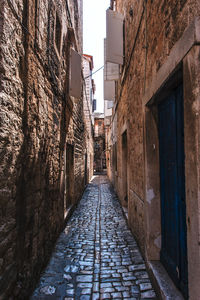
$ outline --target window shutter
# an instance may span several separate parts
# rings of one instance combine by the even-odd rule
[[[112,116],[112,107],[114,106],[114,102],[113,101],[109,101],[105,100],[104,103],[104,115],[105,119]]]
[[[108,62],[106,62],[106,39],[104,39],[104,80],[118,80],[119,78],[119,65],[117,64],[112,63]]]
[[[107,39],[106,46],[106,62],[108,62],[122,65],[123,63],[123,16],[119,13],[115,11],[108,9],[106,12],[106,35]]]
[[[81,98],[82,87],[81,68],[82,68],[81,61],[81,56],[76,51],[71,48],[70,55],[70,80],[69,95],[79,99]]]
[[[113,101],[115,100],[115,81],[104,81],[104,100]]]

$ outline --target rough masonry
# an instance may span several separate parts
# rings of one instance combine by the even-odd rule
[[[69,96],[69,72],[70,64],[69,51],[71,46],[82,55],[82,1],[78,1],[12,0],[0,0],[0,104],[1,108],[0,117],[0,277],[0,299],[25,299],[29,290],[34,287],[38,276],[48,260],[52,247],[62,228],[68,208],[79,200],[84,188],[86,134],[83,120],[83,103],[81,99],[77,100]],[[69,178],[71,192],[66,194],[66,182]],[[65,163],[70,160],[71,165]]]

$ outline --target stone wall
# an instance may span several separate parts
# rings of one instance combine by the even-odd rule
[[[121,67],[121,77],[117,84],[117,93],[112,118],[112,123],[108,131],[109,152],[113,156],[115,144],[117,141],[117,171],[113,159],[108,173],[120,198],[122,205],[127,206],[124,198],[126,178],[127,177],[128,211],[128,222],[147,261],[160,261],[161,240],[162,236],[161,225],[160,167],[159,157],[158,116],[157,111],[158,103],[181,82],[183,83],[184,127],[185,173],[187,244],[188,270],[188,291],[190,300],[198,298],[199,288],[200,269],[196,260],[199,260],[199,252],[198,229],[190,230],[194,227],[198,228],[199,220],[198,208],[199,202],[197,194],[199,193],[199,165],[198,161],[199,145],[199,109],[197,102],[199,98],[199,76],[198,72],[199,66],[199,42],[200,38],[199,27],[200,6],[198,0],[172,1],[142,1],[119,0],[111,2],[116,2],[116,8],[124,17],[124,48],[125,52],[124,63]],[[125,153],[125,138],[127,133],[127,153]],[[160,293],[165,299],[163,292],[164,288],[160,288]],[[127,162],[127,173],[123,170]],[[117,119],[117,134],[113,134],[116,128]],[[157,287],[162,281],[157,280]],[[185,298],[188,292],[185,290]]]
[[[122,155],[122,137],[123,131],[127,130],[128,154],[128,193],[129,223],[136,237],[144,254],[145,237],[144,224],[145,175],[144,146],[144,115],[143,96],[151,84],[153,79],[168,57],[173,47],[182,35],[185,29],[200,12],[198,1],[193,0],[183,1],[157,1],[144,1],[116,0],[116,9],[124,15],[125,23],[125,57],[124,64],[121,69],[122,76],[118,83],[118,93],[113,118],[117,115],[118,124],[117,127],[117,154],[117,163],[118,167],[117,174],[117,180],[115,180],[115,187],[123,203],[123,179],[122,168],[123,164]]]
[[[84,188],[84,159],[85,145],[82,100],[76,101],[68,95],[69,48],[72,42],[79,52],[82,53],[82,1],[69,1],[69,7],[65,7],[68,1],[22,0],[15,1],[11,0],[6,1],[0,0],[0,103],[1,107],[0,118],[0,242],[0,299],[7,299],[25,299],[35,285],[38,276],[48,260],[53,245],[64,224],[64,191],[63,172],[65,143],[69,140],[74,144],[74,180],[76,188],[74,194],[74,204],[78,201]],[[67,26],[75,28],[75,41],[71,41],[68,33]]]

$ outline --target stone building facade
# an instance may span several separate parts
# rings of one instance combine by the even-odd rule
[[[35,285],[39,274],[47,262],[55,241],[62,228],[69,209],[79,200],[85,185],[85,155],[87,147],[82,97],[73,97],[70,89],[72,53],[73,48],[77,57],[82,56],[82,0],[73,1],[57,0],[46,1],[42,0],[24,1],[0,0],[0,156],[0,299],[27,299],[30,291]]]
[[[169,283],[173,298],[177,290],[173,288],[172,280],[185,297],[194,300],[198,299],[200,294],[200,262],[199,239],[200,235],[199,226],[200,222],[199,211],[200,204],[199,193],[200,189],[199,178],[200,159],[199,152],[199,141],[200,133],[199,129],[200,61],[200,8],[198,0],[170,1],[142,1],[119,0],[111,1],[110,10],[115,11],[123,21],[122,37],[118,33],[118,40],[122,39],[123,52],[119,78],[115,83],[116,91],[111,123],[107,130],[108,156],[107,161],[108,173],[120,198],[122,205],[128,206],[128,221],[141,249],[157,285],[160,295],[165,299],[166,294],[162,282]],[[163,281],[157,279],[157,274],[164,274]]]
[[[89,55],[84,54],[83,57],[83,69],[84,83],[85,89],[83,97],[84,112],[84,116],[86,129],[85,134],[86,132],[86,145],[85,162],[87,167],[84,169],[86,170],[85,177],[85,182],[89,182],[93,175],[94,153],[94,125],[93,108],[95,88],[95,84],[93,79],[92,78],[92,71],[94,66],[93,63],[93,57]]]
[[[94,116],[94,169],[95,173],[102,173],[106,167],[106,163],[105,144],[105,135],[104,118],[104,114],[100,113],[95,113]]]

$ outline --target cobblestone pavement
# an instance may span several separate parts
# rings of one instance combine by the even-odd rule
[[[120,205],[116,196],[113,192],[105,176],[97,176],[87,188],[78,206],[58,240],[50,262],[40,280],[39,284],[30,300],[59,299],[69,300],[74,299],[86,300],[107,299],[157,299],[146,270],[145,265],[133,236],[128,228]]]

